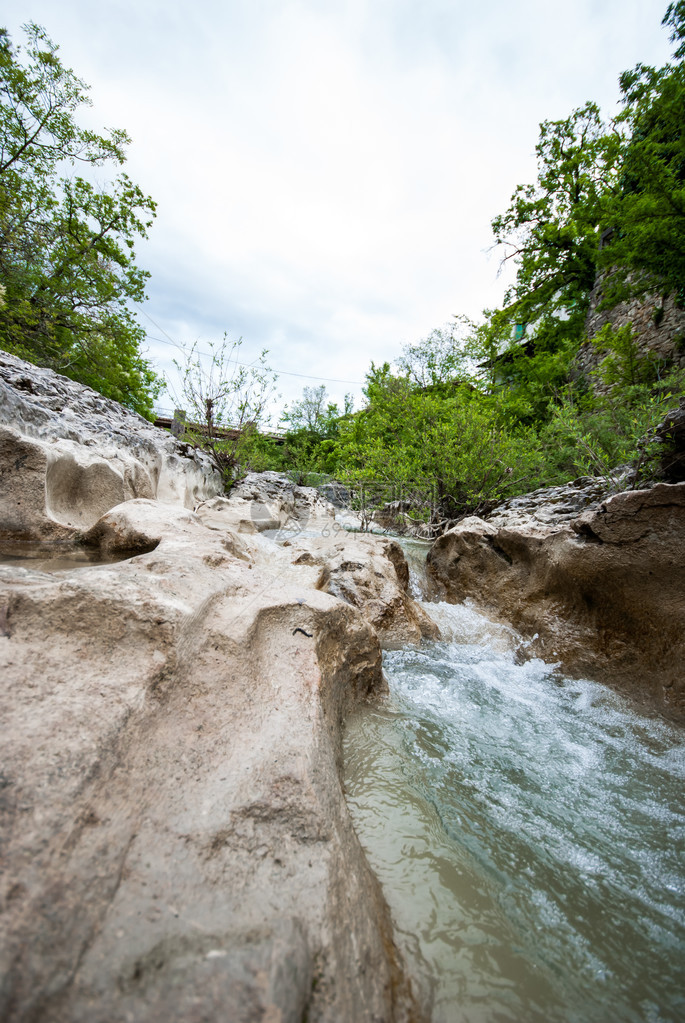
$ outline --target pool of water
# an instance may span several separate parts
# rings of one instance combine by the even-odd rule
[[[425,604],[442,629],[444,641],[384,654],[391,695],[384,707],[367,709],[349,721],[345,741],[345,788],[355,826],[390,904],[398,938],[435,1023],[498,1023],[502,1021],[587,1023],[685,1021],[685,744],[682,731],[660,719],[644,717],[617,694],[594,682],[566,679],[552,666],[525,656],[525,646],[512,630],[494,625],[466,605]]]
[[[0,547],[0,565],[16,566],[43,572],[62,572],[95,565],[110,564],[125,560],[143,552],[141,550],[123,551],[108,554],[97,548],[77,547],[72,544],[56,543],[17,542],[10,545],[6,544]]]

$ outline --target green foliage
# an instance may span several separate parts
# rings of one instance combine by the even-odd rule
[[[633,386],[654,381],[657,375],[656,360],[642,353],[639,347],[638,340],[630,324],[620,328],[614,328],[609,324],[605,324],[592,340],[592,345],[604,355],[596,373],[605,385]]]
[[[675,403],[674,394],[681,392],[685,386],[685,374],[679,372],[668,378],[657,387],[642,385],[616,386],[610,393],[579,404],[569,392],[551,410],[551,418],[541,431],[540,437],[547,460],[546,476],[549,483],[560,483],[581,475],[603,476],[609,486],[619,488],[644,484],[652,477],[661,450],[654,440],[654,430]]]
[[[342,413],[336,403],[330,402],[324,384],[317,387],[305,387],[301,399],[285,409],[281,418],[281,426],[286,428],[279,442],[259,434],[249,440],[240,450],[241,469],[255,471],[273,470],[289,473],[295,481],[302,483],[305,479],[329,478],[337,472],[339,461],[339,446],[338,441],[341,424],[352,414],[353,402],[350,395],[346,395]]]
[[[127,303],[143,301],[146,275],[134,263],[134,238],[146,237],[156,205],[122,172],[106,188],[65,170],[80,165],[86,170],[109,163],[122,166],[129,138],[124,131],[114,130],[103,136],[78,126],[75,116],[79,108],[89,105],[88,88],[58,57],[58,48],[40,27],[28,23],[24,63],[5,30],[0,30],[0,271],[5,289],[0,314],[0,345],[8,351],[93,386],[106,395],[148,416],[160,384],[139,350],[145,333],[136,323]]]
[[[430,390],[416,389],[406,377],[394,377],[386,364],[371,369],[367,379],[368,406],[341,426],[340,444],[341,478],[353,483],[381,481],[427,490],[432,487],[441,517],[448,518],[483,508],[489,502],[537,484],[541,460],[539,446],[533,432],[524,429],[513,431],[505,428],[494,405],[467,385],[455,387],[449,396]]]
[[[598,247],[597,227],[603,222],[606,197],[615,189],[620,151],[620,137],[606,128],[596,104],[588,103],[564,120],[542,122],[537,146],[538,176],[535,184],[519,185],[513,195],[509,209],[492,221],[495,243],[507,250],[503,261],[514,260],[517,266],[517,279],[505,301],[515,303],[514,311],[518,319],[535,320],[542,313],[548,316],[585,304],[595,278]]]
[[[286,408],[281,418],[283,423],[287,425],[289,432],[296,433],[304,431],[319,438],[332,437],[337,431],[337,422],[341,415],[337,404],[329,402],[325,384],[318,387],[303,387],[303,398]],[[345,395],[343,416],[351,413],[353,406],[353,400],[351,395]]]
[[[396,362],[400,373],[405,376],[418,388],[436,388],[462,381],[470,376],[473,370],[471,355],[470,340],[477,328],[466,316],[457,316],[453,323],[432,331],[426,338],[404,347],[402,355]]]
[[[681,304],[685,304],[685,110],[685,68],[682,62],[674,67],[669,65],[659,70],[641,65],[621,76],[624,109],[619,119],[629,130],[630,138],[623,152],[620,187],[607,204],[606,220],[615,229],[609,245],[602,252],[602,265],[611,271],[606,290],[610,303],[631,293],[640,294],[655,287],[675,294]]]
[[[568,317],[560,318],[554,312],[550,315],[543,314],[536,323],[530,325],[520,341],[515,341],[514,327],[509,310],[500,310],[488,313],[486,321],[477,328],[469,343],[469,350],[476,356],[480,353],[481,386],[485,386],[487,393],[496,398],[503,419],[510,424],[532,424],[544,421],[548,416],[549,404],[567,384],[571,367],[579,346],[584,324],[584,315],[580,309],[575,309]]]

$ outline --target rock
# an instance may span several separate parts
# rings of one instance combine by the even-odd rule
[[[570,522],[582,512],[608,498],[612,492],[612,485],[602,477],[580,477],[572,482],[560,486],[545,488],[526,494],[507,499],[496,506],[487,516],[487,521],[494,526],[504,525],[508,528],[524,527],[528,530],[545,536],[551,529]],[[619,476],[625,474],[619,471]]]
[[[370,535],[351,534],[340,531],[327,531],[328,535],[311,538],[297,538],[288,543],[293,565],[313,565],[320,569],[315,582],[316,586],[358,608],[378,633],[382,646],[387,649],[418,643],[423,639],[437,639],[441,636],[438,627],[409,593],[409,569],[402,549],[397,542],[387,538]]]
[[[222,529],[229,528],[241,533],[254,533],[275,530],[312,529],[330,527],[335,517],[335,508],[319,494],[316,488],[296,485],[287,476],[273,472],[249,473],[240,481],[234,485],[228,497],[216,497],[199,505],[197,509],[202,521],[207,525]]]
[[[392,937],[388,910],[352,828],[340,784],[341,726],[350,708],[385,691],[376,631],[356,608],[317,588],[322,565],[293,563],[306,548],[280,548],[266,538],[207,528],[191,510],[139,498],[110,509],[85,535],[90,544],[147,551],[127,561],[50,575],[19,567],[0,566],[0,697],[3,726],[3,853],[0,1014],[4,1021],[47,1020],[53,1023],[187,1022],[197,1020],[363,1023],[420,1019]],[[360,574],[338,566],[361,589]]]
[[[661,444],[660,471],[666,481],[671,483],[685,481],[685,395],[680,400],[679,407],[670,411],[656,428],[655,433],[656,437]]]
[[[619,493],[568,520],[525,516],[515,507],[484,520],[468,518],[437,540],[428,555],[428,571],[444,598],[456,603],[468,598],[532,638],[531,650],[548,660],[560,662],[566,672],[606,681],[663,712],[679,718],[685,717],[685,679],[681,668],[685,658],[685,484],[660,484],[650,490]]]
[[[191,508],[199,501],[214,496],[223,489],[220,478],[205,455],[182,444],[134,413],[78,383],[0,351],[0,540],[19,541],[34,539],[64,540],[90,528],[106,511],[124,501],[139,498],[150,498]]]

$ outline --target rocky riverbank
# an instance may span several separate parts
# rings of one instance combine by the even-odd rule
[[[184,1021],[408,1021],[422,1018],[393,939],[388,910],[350,823],[339,774],[342,723],[350,708],[384,693],[380,644],[418,640],[435,629],[408,594],[405,559],[393,541],[362,536],[350,554],[335,532],[279,546],[263,530],[291,524],[333,523],[328,506],[314,493],[248,480],[231,501],[219,496],[216,477],[201,456],[87,389],[6,357],[0,375],[0,417],[3,427],[0,521],[3,539],[84,545],[129,559],[57,573],[38,572],[27,563],[0,564],[0,661],[3,743],[1,790],[3,855],[0,1014],[6,1021]]]
[[[198,1020],[388,1023],[421,1019],[383,897],[352,828],[340,781],[341,732],[348,712],[385,694],[380,651],[439,637],[438,628],[409,593],[409,571],[401,548],[392,538],[344,533],[325,497],[272,474],[250,475],[226,498],[207,458],[86,388],[7,356],[0,356],[0,539],[7,554],[18,543],[68,555],[72,549],[123,560],[50,573],[18,560],[0,565],[0,709],[5,723],[0,788],[3,866],[0,944],[0,1015],[9,1021],[123,1023],[131,1019],[167,1023]],[[682,664],[685,653],[685,483],[677,481],[609,497],[600,481],[588,479],[511,500],[485,518],[467,518],[434,542],[427,566],[437,595],[456,603],[468,598],[529,636],[529,649],[575,674],[602,678],[673,716],[685,716]]]
[[[486,518],[468,517],[437,540],[428,555],[428,570],[439,595],[455,604],[470,598],[481,608],[529,636],[531,652],[561,665],[566,673],[608,682],[646,704],[679,719],[685,718],[685,678],[681,667],[685,661],[685,483],[659,484],[648,490],[628,491],[604,498],[600,481],[585,478],[565,487],[553,488],[510,500]]]

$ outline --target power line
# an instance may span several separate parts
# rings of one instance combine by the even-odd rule
[[[184,352],[194,351],[211,359],[212,353],[204,351],[198,348],[192,348],[183,345],[172,339],[162,327],[153,320],[145,310],[140,309],[154,325],[159,330],[164,334],[165,338],[156,337],[152,335],[146,334],[146,339],[172,346]],[[277,376],[288,376],[322,382],[339,383],[357,386],[364,386],[363,382],[334,378],[328,378],[281,370],[271,369]],[[236,361],[235,365],[248,369],[255,364],[246,364]]]

